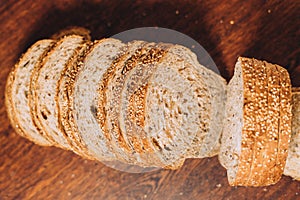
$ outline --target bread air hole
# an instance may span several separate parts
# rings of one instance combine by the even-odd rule
[[[162,149],[158,142],[155,138],[152,138],[152,142],[155,147],[160,150],[162,150]]]
[[[41,111],[41,114],[44,119],[47,120],[49,114],[50,116],[51,114],[52,113],[48,110],[46,109],[48,108],[43,108]]]

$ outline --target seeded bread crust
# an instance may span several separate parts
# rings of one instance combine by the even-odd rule
[[[262,142],[263,145],[266,146],[265,150],[258,159],[261,160],[261,166],[257,169],[258,175],[256,181],[259,186],[274,184],[275,180],[273,180],[273,171],[271,170],[274,166],[274,162],[276,157],[277,151],[276,152],[277,146],[277,139],[279,132],[279,128],[278,130],[279,125],[280,105],[280,98],[279,100],[280,92],[280,74],[275,65],[270,64],[264,61],[264,65],[266,66],[267,74],[268,85],[267,94],[268,102],[266,124],[266,136]]]
[[[294,179],[300,181],[300,128],[300,114],[299,116],[300,110],[300,88],[292,88],[292,129],[291,140],[289,144],[288,155],[286,162],[286,164],[284,170],[284,175],[289,176],[290,176]]]
[[[266,131],[268,124],[266,124],[268,112],[268,97],[267,99],[268,91],[268,83],[267,68],[262,61],[252,59],[252,66],[255,70],[255,87],[256,103],[254,108],[255,120],[255,126],[256,124],[254,135],[251,136],[252,140],[254,140],[254,144],[252,150],[252,161],[246,184],[250,186],[258,186],[260,178],[263,178],[261,173],[264,167],[262,164],[264,151],[268,154],[270,150],[265,147],[265,141],[268,141],[267,135]],[[279,134],[276,131],[275,134]]]
[[[48,54],[40,68],[35,70],[32,75],[32,90],[34,91],[32,96],[33,102],[33,119],[38,126],[44,131],[48,138],[50,138],[54,141],[56,146],[67,150],[70,148],[68,143],[63,133],[60,131],[57,119],[58,119],[58,113],[55,96],[57,89],[58,85],[57,84],[65,67],[69,61],[75,56],[77,56],[77,53],[85,42],[85,40],[81,36],[71,35],[65,37],[61,39],[53,49],[50,54]]]
[[[53,40],[40,40],[31,46],[22,56],[18,62],[14,67],[10,73],[7,80],[5,95],[5,103],[9,119],[13,127],[18,134],[24,137],[37,144],[44,146],[51,146],[52,142],[45,138],[40,134],[40,130],[36,128],[34,124],[30,115],[30,108],[28,102],[28,96],[30,95],[30,91],[29,87],[30,83],[30,75],[35,67],[40,64],[42,59],[53,46],[56,42]]]

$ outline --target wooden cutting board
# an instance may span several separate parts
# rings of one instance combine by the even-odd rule
[[[0,0],[0,95],[0,199],[164,199],[286,199],[300,199],[300,182],[293,181],[290,177],[282,177],[279,183],[273,186],[259,188],[233,187],[228,186],[225,169],[221,167],[216,157],[204,159],[188,159],[182,168],[176,171],[162,170],[139,174],[131,174],[111,169],[99,162],[85,160],[70,152],[51,147],[41,147],[26,140],[17,135],[9,124],[4,105],[4,89],[7,76],[11,68],[23,52],[36,41],[43,38],[48,38],[54,33],[68,26],[82,26],[90,29],[94,39],[105,37],[133,28],[148,26],[157,26],[176,30],[188,35],[200,43],[209,53],[217,65],[223,77],[229,80],[233,73],[233,67],[239,55],[247,56],[265,60],[285,66],[291,74],[293,86],[300,86],[300,50],[300,22],[299,18],[300,2],[296,0],[276,1],[265,1],[259,0],[251,1],[233,0],[229,2],[213,0],[208,1],[158,0],[140,1],[122,0],[124,1],[110,0],[87,1],[79,0],[42,0],[38,1],[30,0]]]

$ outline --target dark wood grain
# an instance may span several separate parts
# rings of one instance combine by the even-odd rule
[[[38,1],[28,0],[1,0],[0,5],[0,112],[0,199],[164,199],[294,199],[300,199],[300,182],[293,181],[290,177],[283,177],[278,184],[268,187],[257,188],[245,187],[228,187],[225,169],[221,167],[216,158],[187,160],[182,168],[176,171],[162,170],[139,174],[131,174],[111,169],[98,162],[85,160],[70,152],[51,147],[40,147],[22,138],[15,133],[9,124],[4,106],[4,89],[7,76],[11,68],[26,48],[41,38],[48,38],[54,33],[68,26],[75,25],[83,26],[90,29],[94,39],[110,36],[128,29],[145,26],[156,26],[174,29],[190,36],[201,44],[210,54],[216,63],[222,75],[228,80],[232,76],[234,63],[239,55],[254,57],[282,65],[287,68],[291,75],[294,86],[300,86],[300,68],[299,63],[300,51],[300,23],[299,18],[300,2],[296,0],[278,1],[257,0],[249,1],[233,0],[229,2],[213,0],[209,1],[156,0],[146,1],[115,0],[91,1],[65,0]]]

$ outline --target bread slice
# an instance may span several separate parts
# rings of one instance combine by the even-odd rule
[[[118,40],[110,38],[97,41],[83,60],[79,71],[75,79],[71,90],[74,90],[72,103],[68,105],[72,111],[72,129],[73,133],[79,142],[85,145],[90,154],[95,157],[95,159],[102,161],[110,161],[116,159],[113,143],[111,140],[112,135],[105,130],[103,124],[99,125],[98,122],[97,113],[99,112],[98,103],[99,92],[103,91],[106,85],[99,90],[99,85],[101,88],[101,83],[106,80],[106,76],[110,73],[114,64],[119,58],[127,49],[125,44]],[[103,114],[104,120],[106,116],[105,111]],[[105,98],[102,102],[106,102]]]
[[[300,88],[292,88],[292,129],[291,140],[289,144],[288,155],[286,162],[286,164],[284,170],[284,175],[290,176],[294,179],[300,181],[300,114]]]
[[[77,56],[77,52],[81,49],[85,41],[82,36],[71,35],[65,37],[58,41],[56,45],[48,55],[43,59],[43,63],[39,68],[35,68],[32,74],[31,80],[31,84],[30,88],[32,92],[31,102],[30,100],[32,110],[31,111],[32,116],[34,121],[39,128],[43,131],[47,138],[53,141],[56,146],[66,149],[71,149],[65,135],[61,131],[59,127],[58,120],[58,111],[57,106],[56,95],[58,87],[58,82],[61,76],[61,75],[69,61],[74,57]]]
[[[288,126],[290,118],[290,105],[289,101],[290,82],[288,74],[285,69],[275,65],[253,59],[245,58],[239,58],[235,68],[235,73],[228,86],[228,91],[226,107],[226,121],[222,135],[221,146],[219,157],[220,162],[227,170],[229,185],[252,186],[262,186],[274,184],[278,181],[282,173],[282,167],[285,163],[289,132]],[[278,72],[283,77],[278,80]],[[270,173],[261,174],[265,171]],[[279,126],[276,129],[276,122]],[[282,123],[283,121],[287,124]]]
[[[56,42],[53,40],[40,40],[34,44],[30,47],[11,71],[7,81],[5,95],[5,100],[8,116],[13,126],[17,133],[26,138],[32,141],[37,144],[47,146],[51,146],[52,142],[43,137],[40,133],[38,128],[34,124],[30,115],[30,108],[28,102],[28,96],[30,93],[29,84],[30,86],[30,76],[34,68],[39,65],[42,59],[53,46]]]
[[[70,149],[75,153],[85,158],[93,160],[95,159],[89,152],[85,144],[81,140],[81,138],[76,138],[77,134],[73,134],[77,130],[72,129],[73,126],[77,127],[71,123],[74,123],[73,108],[72,104],[74,100],[73,96],[74,92],[73,85],[74,87],[74,82],[80,70],[83,63],[84,58],[89,52],[93,46],[93,43],[87,41],[79,50],[76,56],[70,60],[63,71],[58,82],[58,89],[56,95],[56,101],[58,113],[58,123],[60,130],[65,136],[66,139],[69,144]]]
[[[129,144],[126,136],[121,132],[119,128],[118,113],[120,112],[119,108],[120,94],[119,92],[123,86],[123,81],[127,73],[135,64],[136,59],[145,52],[141,48],[146,42],[138,41],[134,41],[126,45],[126,50],[115,59],[111,64],[111,65],[103,75],[103,77],[99,83],[98,91],[97,106],[96,108],[97,112],[97,118],[99,123],[102,128],[106,138],[109,142],[111,146],[111,150],[116,156],[118,160],[130,164],[135,164],[134,160],[133,151],[132,147],[127,144]]]
[[[194,158],[198,158],[211,157],[216,155],[219,153],[220,143],[220,138],[224,121],[225,106],[226,96],[226,86],[227,84],[224,78],[207,68],[200,64],[198,60],[196,55],[189,49],[183,46],[179,45],[175,45],[169,49],[169,53],[179,57],[184,60],[192,66],[194,70],[198,75],[198,79],[200,87],[198,93],[201,97],[198,100],[202,108],[206,111],[202,111],[202,115],[207,115],[203,117],[202,116],[201,121],[205,127],[204,129],[200,129],[192,143],[188,153],[187,157]]]
[[[205,130],[205,123],[203,119],[208,119],[205,115],[205,109],[202,101],[204,97],[201,82],[202,78],[192,66],[181,58],[173,54],[168,52],[157,66],[153,74],[149,79],[145,102],[146,102],[144,129],[148,136],[159,153],[157,154],[165,165],[174,165],[177,161],[182,164],[184,159],[190,148],[198,133]]]
[[[135,128],[143,127],[145,103],[145,93],[147,89],[144,81],[146,80],[144,76],[145,72],[151,75],[151,71],[163,56],[164,50],[156,48],[157,44],[153,43],[144,44],[141,49],[137,51],[126,61],[124,65],[119,67],[119,73],[113,78],[112,82],[117,82],[113,80],[118,80],[119,84],[118,88],[114,87],[114,90],[119,100],[116,99],[118,105],[118,114],[114,121],[119,121],[120,132],[124,135],[126,143],[131,149],[130,157],[132,158],[134,164],[146,167],[155,166],[162,166],[162,164],[152,164],[157,163],[158,159],[153,152],[155,151],[151,141],[147,139],[147,133],[146,133]]]

